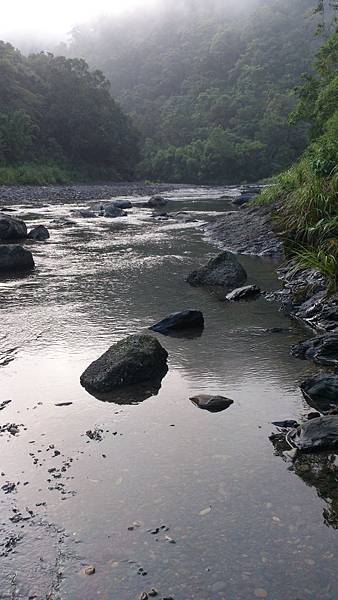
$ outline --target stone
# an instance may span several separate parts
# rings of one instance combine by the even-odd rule
[[[238,288],[237,288],[228,294],[227,293],[226,299],[230,301],[237,301],[252,298],[258,296],[261,292],[260,288],[255,285],[250,285]]]
[[[133,205],[132,204],[129,200],[125,199],[118,199],[113,201],[113,205],[118,208],[123,209],[128,209],[132,208]]]
[[[298,426],[299,425],[297,421],[293,420],[286,420],[282,421],[272,422],[273,425],[280,428],[294,428]]]
[[[190,400],[194,405],[203,410],[206,410],[214,413],[223,411],[228,408],[233,404],[233,400],[229,399],[225,397],[213,395],[200,394],[190,398]]]
[[[291,348],[291,354],[296,357],[303,359],[308,359],[312,360],[316,363],[325,366],[334,367],[338,367],[338,333],[329,333],[324,335],[314,337],[310,339],[301,342]]]
[[[203,267],[190,273],[187,279],[188,283],[194,286],[221,286],[229,291],[239,286],[246,281],[247,275],[244,269],[235,256],[235,255],[226,251],[213,258]]]
[[[0,214],[0,241],[14,241],[27,238],[27,229],[26,224],[22,220],[6,215]]]
[[[179,211],[181,212],[178,212],[173,215],[175,219],[182,223],[196,222],[196,218],[192,217],[189,213],[183,211]]]
[[[0,245],[0,272],[7,272],[22,271],[29,270],[34,268],[34,262],[33,257],[31,252],[18,245]]]
[[[121,340],[112,346],[100,357],[90,365],[81,376],[80,380],[83,387],[91,391],[101,393],[108,393],[117,388],[125,386],[138,384],[150,380],[155,379],[167,371],[167,361],[168,353],[161,345],[156,338],[149,335],[139,334],[127,337]]]
[[[148,328],[158,333],[166,334],[173,330],[175,331],[179,330],[194,329],[200,329],[204,327],[204,319],[203,315],[201,311],[190,309],[186,310],[172,313],[167,317],[162,320],[158,323]]]
[[[89,209],[78,209],[80,210],[73,211],[74,216],[84,218],[96,218],[97,216],[97,214],[93,211]]]
[[[95,574],[96,570],[94,566],[92,565],[88,565],[90,566],[86,566],[84,570],[85,575],[91,576],[91,575]]]
[[[297,428],[293,429],[288,435],[288,441],[290,440],[297,449],[305,451],[314,451],[337,446],[338,442],[338,415],[327,415],[319,418],[308,420]]]
[[[152,208],[160,208],[166,205],[167,204],[167,200],[161,196],[159,195],[155,195],[150,198],[146,204],[147,207]]]
[[[48,239],[49,239],[50,235],[48,230],[45,226],[41,225],[35,227],[29,232],[27,237],[32,240],[39,241],[44,241]]]
[[[127,213],[113,204],[104,207],[104,216],[108,218],[115,218],[127,216]]]
[[[338,375],[334,374],[318,374],[302,382],[300,387],[305,399],[310,406],[322,413],[328,412],[332,408],[338,407]]]

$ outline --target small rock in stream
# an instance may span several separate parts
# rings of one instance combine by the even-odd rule
[[[200,409],[215,413],[223,411],[228,408],[233,404],[233,400],[220,396],[208,395],[204,394],[200,394],[190,398],[191,402]]]

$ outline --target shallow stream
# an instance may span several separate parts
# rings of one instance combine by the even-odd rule
[[[274,429],[270,422],[287,418],[301,419],[309,410],[297,386],[314,367],[289,356],[289,346],[309,333],[280,313],[277,306],[262,297],[251,302],[226,303],[202,289],[191,288],[184,279],[189,272],[215,254],[215,247],[204,238],[199,224],[230,208],[219,189],[195,188],[168,193],[168,211],[188,210],[198,221],[186,224],[154,220],[150,210],[139,207],[145,198],[131,198],[135,206],[123,219],[84,219],[73,215],[78,205],[52,204],[17,206],[14,212],[30,225],[45,224],[52,234],[48,242],[31,244],[37,269],[27,277],[0,279],[1,339],[0,357],[1,401],[12,400],[0,413],[0,425],[11,423],[18,425],[18,434],[0,433],[0,493],[0,599],[134,600],[154,587],[160,599],[189,600],[247,600],[264,597],[273,600],[336,600],[338,593],[338,560],[337,543],[338,513],[337,461],[334,454],[307,455],[296,470],[277,453],[268,436]],[[79,384],[81,372],[114,342],[127,335],[142,331],[171,312],[189,307],[203,310],[206,326],[202,335],[191,339],[157,336],[169,353],[169,370],[157,394],[145,399],[136,392],[125,399],[128,404],[107,403],[90,396]],[[252,282],[267,291],[278,288],[273,261],[245,256],[240,258]],[[223,413],[211,414],[195,407],[188,398],[199,392],[221,394],[233,399],[235,403]],[[9,481],[17,486],[7,494],[1,487]],[[84,575],[85,565],[94,565],[96,573]],[[72,219],[67,226],[59,217]],[[287,329],[275,334],[270,328]]]

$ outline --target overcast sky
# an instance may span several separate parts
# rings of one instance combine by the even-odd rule
[[[65,35],[77,24],[86,21],[101,14],[107,14],[118,13],[128,9],[144,5],[150,5],[156,3],[156,0],[2,0],[3,4],[1,12],[0,25],[0,37],[9,33],[35,32],[43,35],[53,33],[58,36]]]

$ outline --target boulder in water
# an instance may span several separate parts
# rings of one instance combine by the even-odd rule
[[[311,407],[323,413],[328,411],[334,407],[338,407],[338,375],[332,374],[319,374],[304,381],[301,385],[301,390],[306,400]]]
[[[245,282],[247,278],[247,274],[235,256],[235,255],[229,252],[225,251],[209,261],[205,266],[189,274],[187,279],[188,283],[194,286],[222,286],[229,291],[239,286]]]
[[[190,400],[194,405],[203,410],[206,410],[214,413],[223,411],[228,408],[233,404],[233,400],[229,399],[225,397],[213,395],[200,394],[190,398]]]
[[[128,209],[132,208],[133,205],[132,204],[129,200],[125,199],[118,199],[113,201],[113,205],[118,208],[123,209]]]
[[[27,237],[32,240],[39,241],[44,241],[48,239],[50,237],[48,229],[44,226],[40,225],[35,227],[29,232]]]
[[[96,218],[97,216],[97,214],[93,211],[89,209],[80,209],[78,210],[72,211],[73,215],[77,217],[79,217],[87,219]]]
[[[0,271],[5,272],[22,271],[29,270],[34,268],[34,262],[33,257],[31,252],[18,245],[0,245]]]
[[[146,204],[147,207],[152,208],[160,208],[166,205],[167,204],[167,200],[161,196],[159,195],[155,195],[150,198]]]
[[[27,229],[26,224],[22,220],[6,215],[0,214],[0,241],[14,241],[27,238]]]
[[[127,213],[113,204],[104,207],[104,216],[108,218],[115,218],[127,216]]]
[[[141,335],[133,335],[121,340],[112,346],[99,358],[90,365],[81,376],[80,380],[82,385],[90,391],[101,393],[107,393],[124,386],[138,384],[149,380],[156,379],[167,371],[167,360],[168,354],[155,337],[139,334]]]
[[[291,348],[291,353],[292,355],[302,359],[310,359],[319,364],[325,366],[338,367],[338,333],[328,333],[328,334],[317,336],[299,343]]]
[[[338,415],[329,415],[312,419],[307,421],[298,427],[290,431],[287,438],[297,449],[305,451],[315,451],[327,448],[337,447],[338,443]]]
[[[167,317],[162,320],[158,323],[150,327],[151,330],[164,334],[167,334],[173,331],[192,329],[202,329],[204,326],[204,319],[203,315],[201,311],[190,309],[186,310],[172,313]]]
[[[258,296],[261,292],[260,288],[255,285],[249,285],[243,287],[237,288],[228,294],[227,293],[226,299],[230,301],[236,301],[243,300],[251,298]]]

